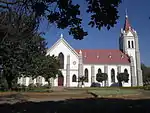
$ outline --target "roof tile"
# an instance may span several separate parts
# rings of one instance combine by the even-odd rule
[[[82,50],[83,59],[83,63],[86,64],[130,64],[129,58],[128,55],[124,54],[122,51],[118,50],[98,50],[86,49],[82,49],[81,52]],[[78,54],[80,50],[75,50],[77,51]],[[86,54],[86,58],[85,56]]]

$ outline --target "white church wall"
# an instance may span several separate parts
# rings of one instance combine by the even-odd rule
[[[29,79],[31,78],[28,77],[26,77],[22,79],[25,79],[25,84],[23,85],[28,86],[29,84]]]
[[[22,78],[18,78],[17,83],[18,84],[22,84],[22,79],[24,78],[20,77]]]
[[[70,55],[70,68],[73,69],[78,69],[78,58],[74,52],[73,54],[73,51],[69,48],[62,42],[60,42],[57,46],[47,53],[48,56],[48,54],[58,56],[60,52],[61,53],[62,52],[64,56],[64,69],[66,69],[67,60],[67,56]]]

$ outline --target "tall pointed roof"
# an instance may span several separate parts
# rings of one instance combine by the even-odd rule
[[[125,19],[124,28],[125,32],[129,32],[127,31],[131,30],[131,26],[129,22],[128,16],[127,13]]]

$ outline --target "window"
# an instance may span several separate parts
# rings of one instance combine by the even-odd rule
[[[115,84],[115,70],[113,69],[111,69],[111,82],[114,82]]]
[[[101,69],[99,67],[98,72],[98,73],[102,73]]]
[[[61,53],[60,52],[58,56],[60,63],[60,69],[64,69],[64,56],[62,52]]]
[[[77,78],[75,74],[72,76],[72,82],[77,82]]]
[[[130,46],[130,41],[128,41],[128,48],[132,48]]]
[[[134,48],[134,42],[132,40],[132,48]]]
[[[128,73],[128,70],[126,69],[124,69],[124,73]]]
[[[85,82],[88,82],[88,69],[86,68],[84,72],[85,78]]]

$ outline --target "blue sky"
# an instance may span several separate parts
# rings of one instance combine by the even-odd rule
[[[137,31],[139,38],[140,47],[141,57],[141,61],[145,64],[150,66],[150,18],[149,20],[150,13],[150,9],[149,4],[150,6],[150,0],[123,0],[122,4],[120,4],[119,11],[119,15],[120,17],[117,24],[116,24],[114,28],[112,28],[109,31],[104,28],[103,29],[99,31],[98,29],[94,28],[89,28],[91,27],[87,25],[89,18],[89,16],[84,12],[86,7],[85,0],[72,0],[76,3],[79,3],[81,6],[81,16],[83,19],[83,26],[86,31],[88,31],[88,36],[84,37],[86,38],[82,40],[74,40],[72,36],[68,35],[67,29],[65,30],[58,29],[54,26],[56,25],[47,25],[49,24],[45,21],[42,22],[40,27],[40,31],[44,31],[46,33],[44,36],[46,40],[48,43],[48,47],[52,46],[59,38],[61,33],[63,33],[65,40],[74,48],[78,48],[103,49],[119,49],[119,44],[118,44],[120,32],[120,29],[123,27],[125,19],[125,10],[127,7],[128,11],[128,15],[131,26]]]

